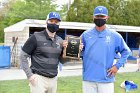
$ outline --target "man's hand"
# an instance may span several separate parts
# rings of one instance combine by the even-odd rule
[[[64,48],[66,48],[68,44],[68,41],[67,40],[63,40],[63,43],[62,44]]]
[[[118,70],[116,66],[112,66],[112,69],[111,67],[108,71],[107,69],[108,75],[107,76],[111,77],[113,74],[115,76]]]
[[[82,44],[84,43],[80,43],[79,47],[82,52],[82,50],[84,45]]]
[[[37,76],[38,75],[34,74],[29,78],[29,82],[34,86],[36,85],[37,81]]]

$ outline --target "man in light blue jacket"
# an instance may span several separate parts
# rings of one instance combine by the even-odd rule
[[[96,26],[86,31],[81,35],[82,39],[83,47],[83,93],[114,93],[114,77],[118,70],[126,61],[130,53],[130,50],[122,37],[118,32],[108,29],[105,24],[108,18],[108,11],[106,7],[102,6],[98,6],[94,9],[93,18],[94,22]],[[114,58],[116,54],[116,52],[119,52],[121,55],[121,57],[116,64],[113,65]]]

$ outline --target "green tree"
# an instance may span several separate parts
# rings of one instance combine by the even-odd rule
[[[128,1],[124,9],[124,19],[126,20],[124,24],[127,25],[129,25],[140,26],[140,17],[139,19],[140,11],[140,0],[133,0],[131,1],[132,0]]]
[[[78,15],[79,17],[78,11],[79,13],[81,6],[82,8],[82,3],[81,2],[83,1],[79,0],[74,0],[74,2],[71,6],[69,12],[67,14],[66,20],[71,21],[76,21],[74,20],[78,21]]]
[[[59,12],[61,16],[61,20],[66,21],[66,17],[68,9],[68,5],[67,4],[63,4],[65,5],[62,5],[60,10],[59,11]]]
[[[93,16],[92,17],[93,13],[93,10],[95,7],[96,6],[100,3],[102,3],[102,5],[106,5],[105,0],[74,0],[73,4],[72,4],[70,9],[67,14],[66,20],[69,21],[85,22],[92,22]]]
[[[18,1],[13,5],[11,9],[7,14],[5,18],[9,19],[9,23],[8,24],[10,25],[15,23],[24,19],[45,19],[47,15],[50,11],[57,11],[55,10],[56,6],[50,3],[52,2],[49,0],[31,0],[26,2],[24,1]]]
[[[74,0],[73,4],[72,4],[70,9],[67,14],[66,20],[69,21],[86,22],[92,22],[93,9],[97,6],[100,5],[106,6],[108,8],[109,14],[109,20],[107,22],[108,24],[119,25],[128,25],[139,26],[140,24],[140,20],[139,18],[140,12],[139,8],[140,10],[140,0]]]
[[[0,42],[4,42],[4,34],[3,30],[6,26],[6,24],[7,24],[4,20],[6,14],[10,9],[11,5],[15,2],[13,1],[9,1],[9,3],[4,5],[4,7],[0,9]]]
[[[4,28],[8,26],[16,23],[24,19],[46,19],[48,13],[52,11],[56,11],[56,9],[57,5],[52,3],[55,0],[16,0],[16,3],[15,0],[11,0],[10,2],[6,4],[6,6],[2,9],[4,10],[0,10],[1,14],[0,12],[0,32],[1,30],[0,37],[0,42],[4,42],[4,37],[3,39],[4,35],[3,33]],[[3,11],[6,10],[8,11]]]

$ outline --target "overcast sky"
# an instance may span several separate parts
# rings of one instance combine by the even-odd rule
[[[64,4],[68,3],[69,1],[73,2],[75,0],[56,0],[57,4],[61,5]]]
[[[70,2],[72,3],[74,0],[55,0],[58,5],[61,5],[66,4]],[[0,2],[5,2],[9,1],[7,0],[0,0]],[[0,3],[0,7],[1,6],[3,5]],[[60,8],[61,7],[58,7],[58,11]]]
[[[74,0],[56,0],[55,4],[56,2],[58,6],[59,4],[60,6],[60,7],[59,7],[55,10],[61,10],[61,7],[61,5],[67,4],[71,2],[71,5]]]

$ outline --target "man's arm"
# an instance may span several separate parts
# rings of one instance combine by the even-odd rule
[[[62,44],[62,48],[63,47],[60,55],[59,58],[60,63],[64,64],[65,63],[69,60],[68,59],[63,57],[63,52],[64,48],[66,48],[68,44],[69,43],[65,40],[63,40]]]
[[[26,53],[22,50],[21,49],[20,59],[22,67],[22,68],[26,74],[27,78],[29,79],[33,74],[30,68],[29,67],[29,63],[27,58],[31,57],[30,56],[30,55]]]
[[[26,42],[22,48],[21,54],[20,55],[20,59],[22,67],[26,74],[28,79],[33,75],[33,74],[30,68],[29,67],[28,59],[34,51],[35,50],[37,45],[36,46],[36,42],[37,42],[35,37],[33,34]]]
[[[131,52],[131,51],[123,39],[122,37],[120,43],[118,47],[118,52],[120,52],[121,56],[121,57],[115,65],[117,68],[118,70],[123,64],[124,66],[124,64],[126,61]]]
[[[117,72],[122,65],[124,65],[124,64],[126,61],[131,52],[131,51],[121,36],[120,36],[119,40],[117,42],[117,46],[116,51],[118,51],[121,55],[121,57],[116,64],[112,66],[112,69],[111,67],[108,71],[107,69],[108,75],[109,76],[115,75],[113,76],[115,76]]]

